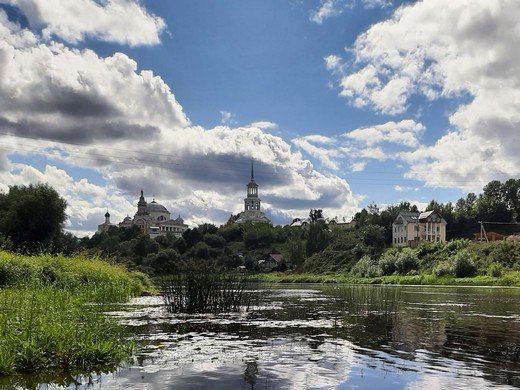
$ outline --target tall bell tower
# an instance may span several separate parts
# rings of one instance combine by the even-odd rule
[[[261,201],[258,196],[258,185],[254,179],[254,173],[253,158],[251,161],[251,176],[250,181],[247,185],[247,196],[244,200],[245,206],[245,211],[260,211]]]

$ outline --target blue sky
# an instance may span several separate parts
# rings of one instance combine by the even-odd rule
[[[406,199],[422,207],[430,200],[455,201],[469,191],[479,191],[488,180],[518,177],[519,77],[517,55],[513,53],[519,38],[513,16],[520,12],[516,1],[393,1],[389,0],[251,1],[199,1],[69,0],[0,0],[3,44],[0,48],[5,83],[0,83],[0,101],[6,109],[0,116],[0,177],[4,191],[8,185],[44,181],[54,185],[70,204],[68,229],[79,234],[93,232],[108,207],[116,220],[133,212],[140,187],[192,224],[204,222],[224,223],[230,213],[240,212],[248,175],[248,161],[254,157],[264,210],[276,224],[307,215],[309,208],[324,208],[326,216],[351,218],[356,211],[371,202],[386,206]]]

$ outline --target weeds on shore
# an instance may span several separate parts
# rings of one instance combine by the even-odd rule
[[[101,366],[115,366],[131,355],[133,343],[126,341],[121,327],[103,313],[103,303],[121,302],[149,287],[147,278],[140,274],[127,272],[123,267],[100,260],[77,255],[72,257],[41,255],[29,257],[0,251],[0,375],[19,373],[36,373],[44,371],[70,372],[88,371]]]
[[[114,321],[103,315],[99,306],[85,304],[76,294],[50,287],[45,287],[37,289],[25,287],[25,288],[10,288],[0,290],[0,374],[4,375],[19,372],[27,373],[45,370],[54,370],[66,372],[72,369],[89,369],[99,366],[116,364],[126,357],[130,356],[132,344],[125,341],[121,330]]]

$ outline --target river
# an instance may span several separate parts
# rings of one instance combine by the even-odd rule
[[[129,329],[140,345],[134,363],[113,372],[78,376],[73,388],[120,389],[352,389],[455,389],[520,388],[520,289],[483,287],[379,286],[266,285],[259,287],[260,298],[250,310],[239,313],[212,315],[190,315],[170,314],[164,310],[161,297],[136,298],[111,310],[109,314],[115,317]],[[52,384],[39,386],[43,389],[64,387]]]

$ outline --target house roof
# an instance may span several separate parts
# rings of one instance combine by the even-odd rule
[[[399,218],[400,215],[406,222],[416,222],[419,218],[420,213],[416,212],[400,211],[396,220]]]
[[[281,254],[269,254],[269,257],[273,259],[278,263],[280,263],[283,259],[283,255]]]
[[[434,214],[438,216],[441,220],[441,222],[446,223],[446,222],[439,213],[438,213],[433,210],[428,210],[430,211],[420,212],[422,213],[417,212],[401,211],[396,218],[397,219],[393,222],[399,224],[398,220],[400,215],[407,223],[414,222],[427,222],[426,219]]]

